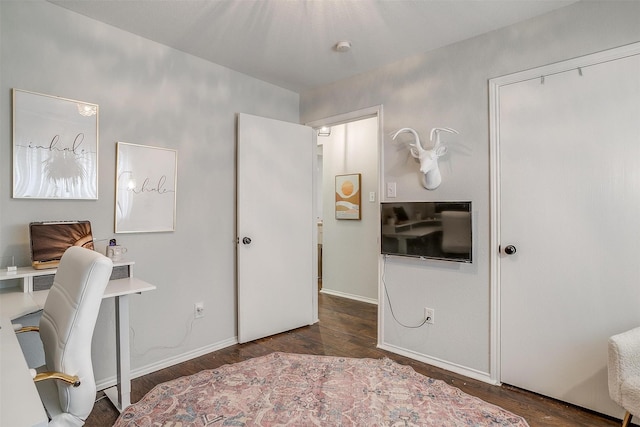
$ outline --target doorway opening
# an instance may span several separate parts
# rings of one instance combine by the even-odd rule
[[[375,304],[378,303],[379,208],[382,122],[382,105],[306,123],[317,131],[318,152],[318,167],[316,171],[318,235],[318,284],[320,292]],[[337,219],[336,214],[336,182],[346,175],[359,175],[359,219]]]

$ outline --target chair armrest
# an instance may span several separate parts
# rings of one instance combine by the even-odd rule
[[[39,327],[37,326],[27,326],[23,327],[20,325],[15,325],[19,327],[19,328],[15,330],[16,333],[31,332],[39,332]]]
[[[44,372],[38,373],[33,376],[35,372],[33,370],[32,375],[35,382],[52,379],[61,380],[67,383],[76,387],[80,386],[81,382],[78,376],[74,376],[59,372]]]
[[[37,373],[35,369],[30,369],[31,374],[34,382],[37,382],[45,380],[54,379],[60,380],[76,387],[80,386],[81,383],[78,376],[74,376],[59,372],[45,372]],[[39,332],[39,326],[29,326],[23,327],[17,324],[16,327],[16,333],[31,332]]]
[[[608,379],[609,393],[611,398],[619,404],[621,400],[620,387],[625,380],[636,376],[640,376],[640,327],[627,331],[610,337],[608,341]]]

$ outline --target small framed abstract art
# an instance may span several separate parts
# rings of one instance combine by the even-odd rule
[[[115,226],[115,233],[158,232],[175,231],[176,219],[177,167],[177,150],[119,142],[117,148]]]
[[[98,105],[69,99],[21,90],[13,88],[13,198],[48,199],[98,199]]]
[[[335,179],[335,219],[344,219],[361,220],[361,193],[360,188],[361,178],[361,174],[348,174],[344,175],[337,175]]]

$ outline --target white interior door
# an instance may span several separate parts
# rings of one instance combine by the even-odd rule
[[[608,398],[607,377],[607,337],[640,324],[640,191],[640,57],[636,55],[579,68],[569,64],[566,72],[538,77],[555,70],[539,69],[536,78],[503,85],[499,90],[499,144],[500,244],[502,248],[499,264],[500,283],[501,381],[611,415],[620,416],[620,409]],[[504,252],[508,245],[515,246],[516,254],[509,255]]]
[[[317,263],[314,173],[316,161],[315,139],[312,128],[305,126],[240,113],[238,120],[237,175],[237,232],[238,336],[239,342],[246,342],[314,323],[317,309]]]

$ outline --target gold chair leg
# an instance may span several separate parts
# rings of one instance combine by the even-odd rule
[[[630,424],[633,416],[631,413],[627,411],[625,414],[625,415],[622,422],[622,427],[628,427]]]

